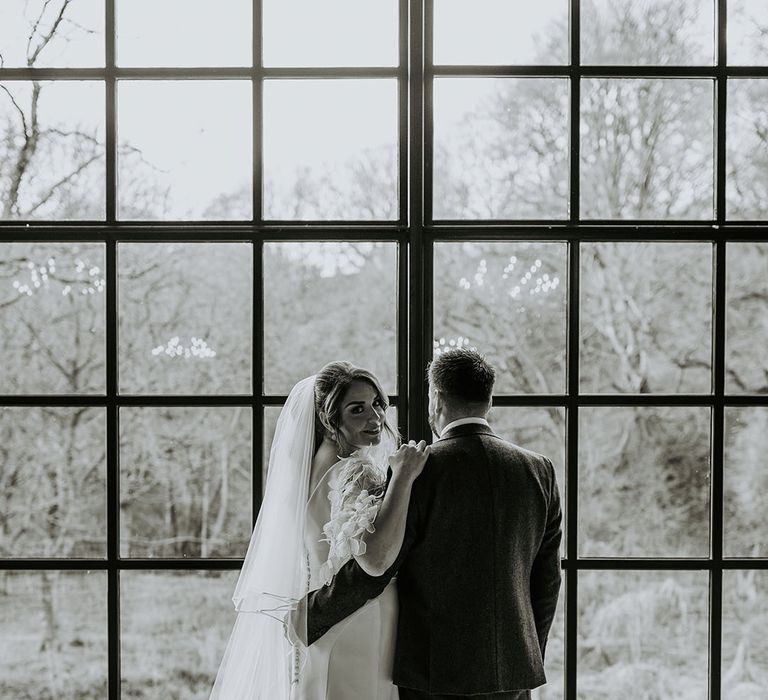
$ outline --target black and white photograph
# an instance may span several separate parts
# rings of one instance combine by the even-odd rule
[[[766,700],[768,686],[768,0],[0,0],[0,700]]]

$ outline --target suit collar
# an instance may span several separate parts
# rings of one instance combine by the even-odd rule
[[[469,423],[456,426],[444,431],[438,441],[472,435],[482,434],[493,435],[494,433],[492,429],[486,425],[478,423]]]

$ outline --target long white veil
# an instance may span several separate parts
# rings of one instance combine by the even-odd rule
[[[307,498],[314,447],[314,393],[315,375],[302,380],[293,387],[278,420],[271,449],[265,494],[233,597],[237,618],[210,696],[211,700],[289,700],[292,685],[302,661],[302,649],[292,646],[285,635],[283,620],[288,610],[308,592],[308,570],[304,542]],[[306,639],[306,620],[302,620],[298,632]]]

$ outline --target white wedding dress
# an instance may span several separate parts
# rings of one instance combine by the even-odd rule
[[[279,417],[271,449],[265,493],[233,597],[237,615],[209,700],[398,700],[397,688],[391,683],[398,606],[394,579],[381,595],[338,624],[308,648],[289,633],[287,622],[290,612],[307,593],[320,587],[353,556],[363,552],[362,533],[371,528],[383,493],[388,457],[395,449],[392,443],[360,450],[331,466],[310,495],[309,486],[314,451],[314,375],[299,382],[291,391]],[[306,639],[306,617],[294,621],[299,638]]]
[[[398,700],[398,692],[392,681],[392,676],[398,603],[394,578],[381,594],[334,627],[307,649],[306,660],[290,700]],[[359,450],[351,456],[334,464],[309,498],[305,528],[305,544],[308,554],[310,577],[309,591],[318,589],[347,561],[358,547],[362,533],[375,516],[379,500],[369,495],[367,508],[365,493],[378,483],[384,485],[386,465],[372,465],[366,450]]]

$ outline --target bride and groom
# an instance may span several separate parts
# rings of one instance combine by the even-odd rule
[[[429,420],[437,442],[399,445],[397,433],[386,418],[387,398],[375,375],[344,362],[331,363],[293,388],[279,418],[271,451],[265,495],[233,598],[238,615],[210,697],[220,700],[433,700],[465,697],[505,700],[530,698],[530,690],[544,683],[543,656],[560,588],[561,507],[554,471],[550,460],[495,436],[485,418],[490,407],[495,371],[477,352],[455,348],[436,357],[429,367]]]

